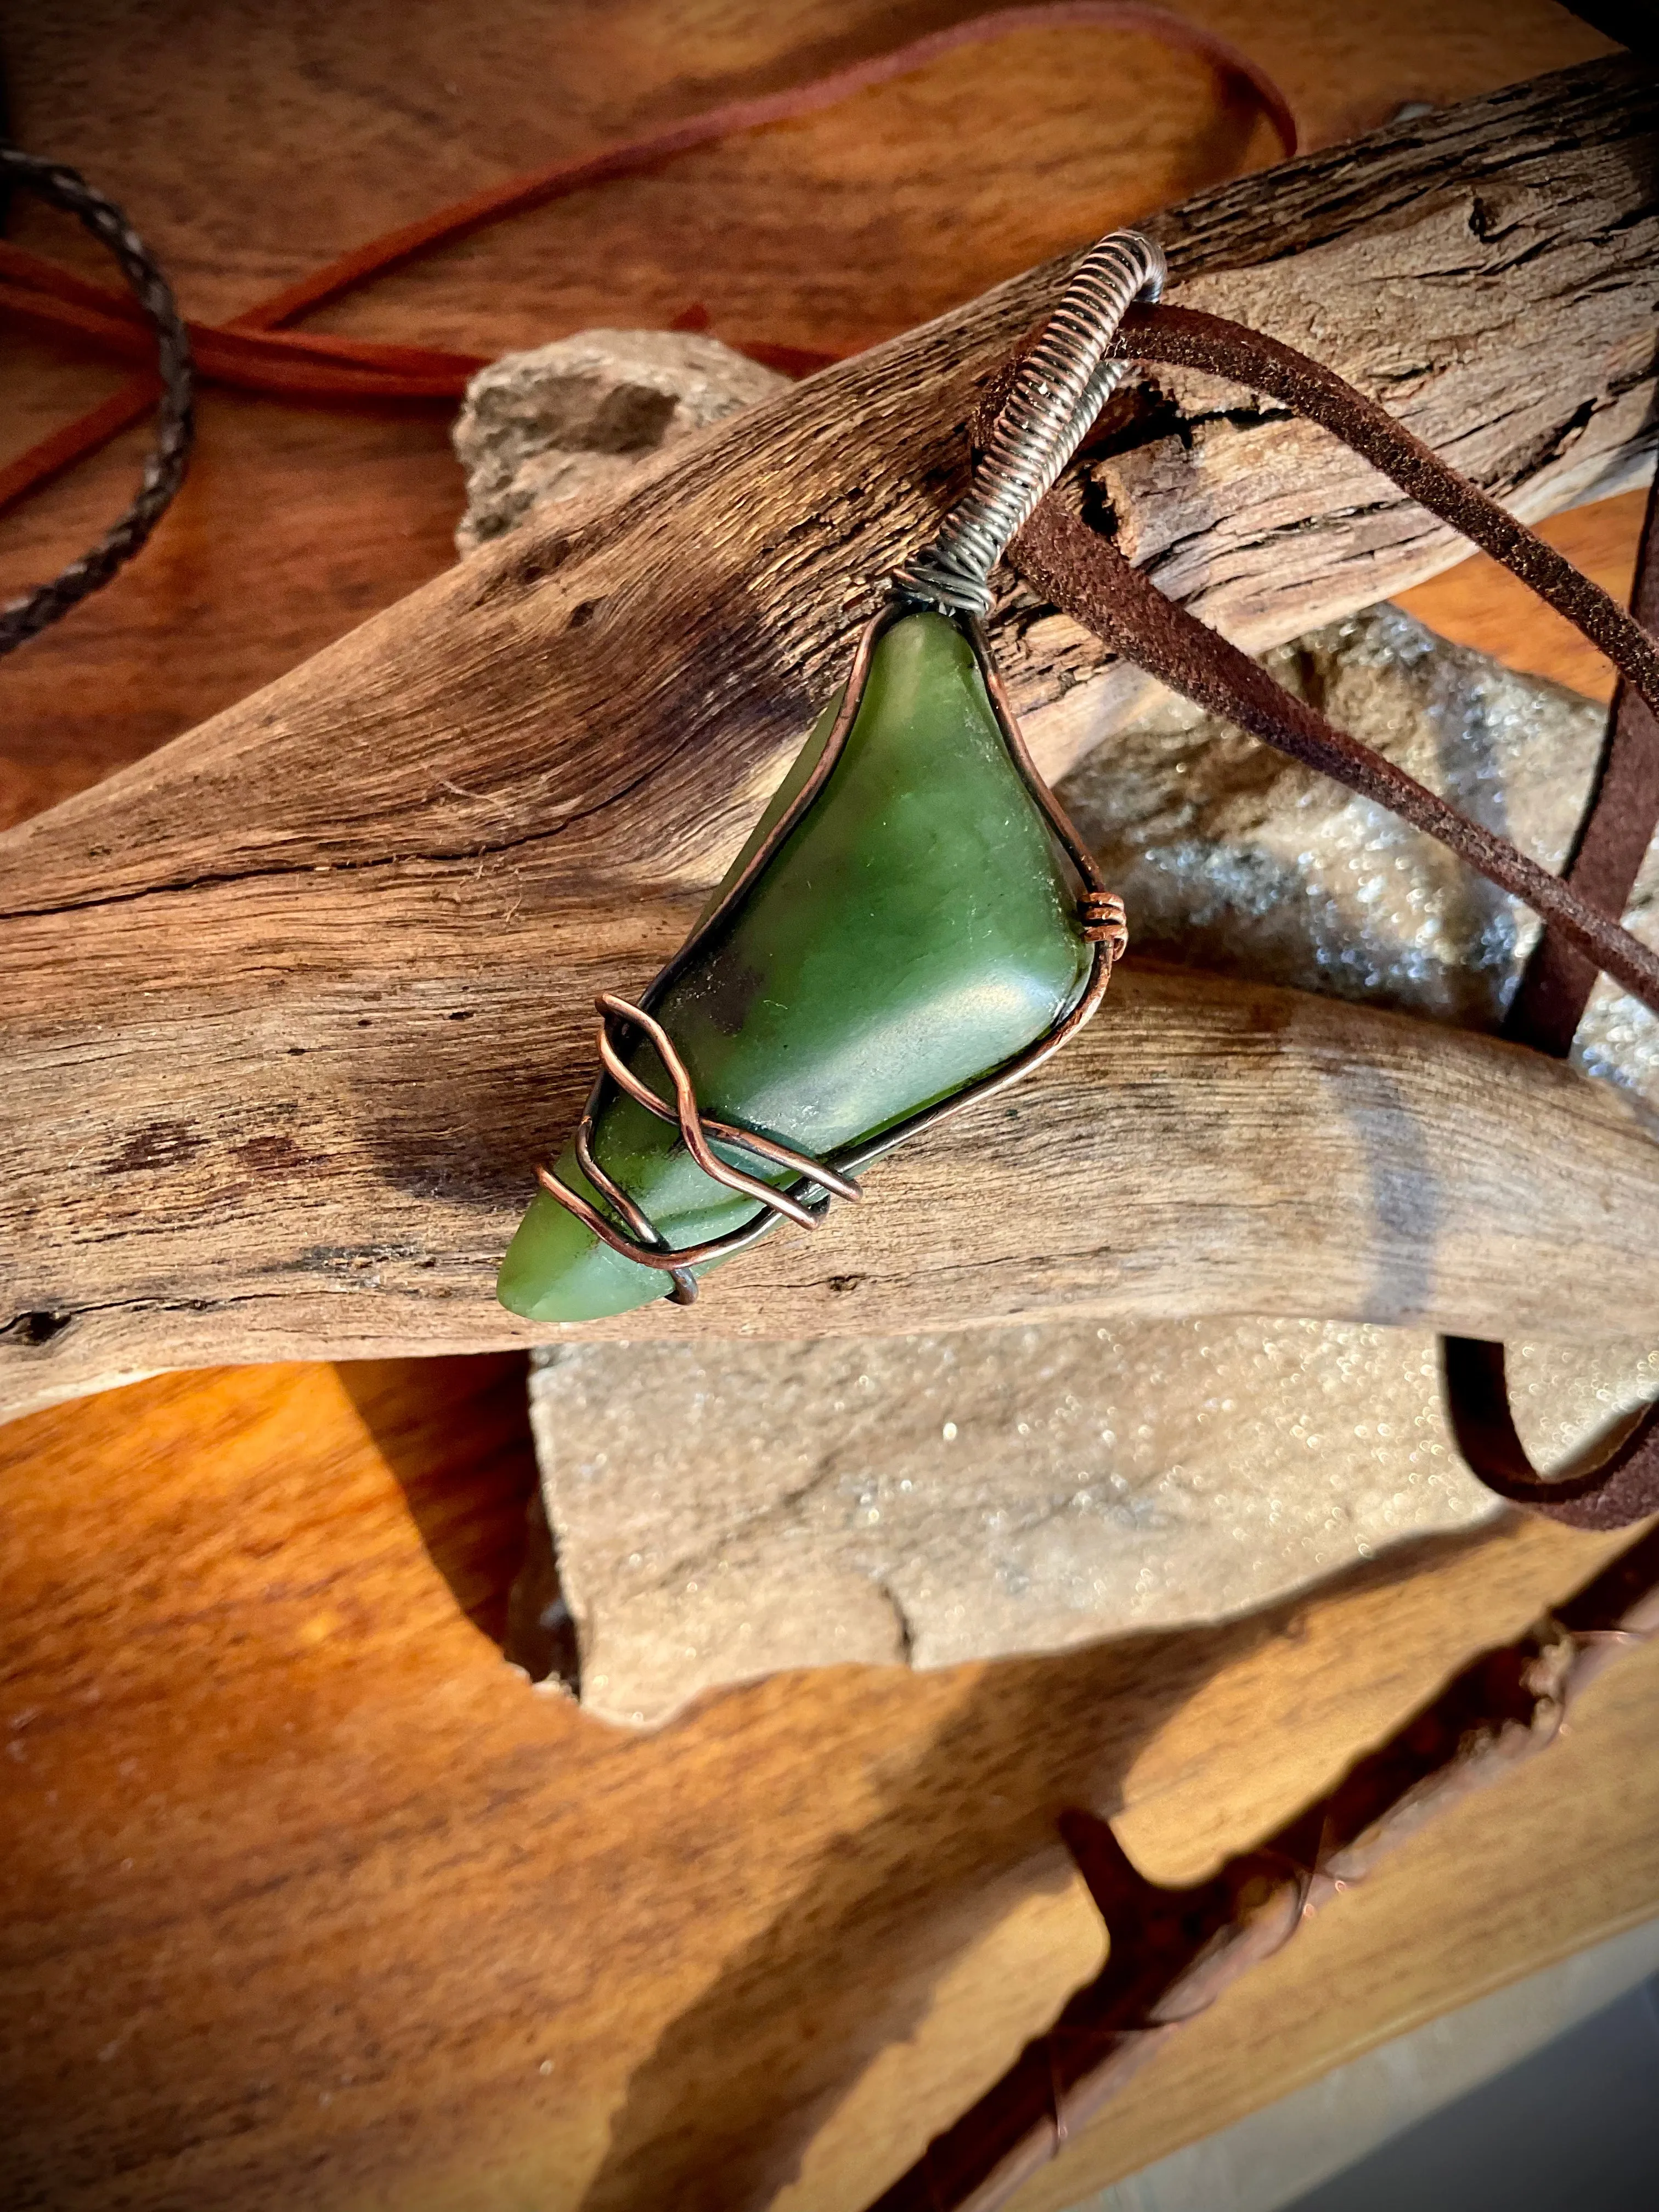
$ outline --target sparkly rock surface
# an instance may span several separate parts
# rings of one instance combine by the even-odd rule
[[[694,333],[593,330],[495,361],[472,378],[452,437],[467,481],[467,507],[455,540],[462,555],[512,529],[537,505],[589,492],[618,492],[649,455],[786,387],[789,380],[707,336]]]
[[[851,1661],[931,1666],[1082,1644],[1107,1633],[1213,1620],[1258,1606],[1411,1538],[1476,1526],[1496,1507],[1457,1458],[1440,1410],[1433,1338],[1369,1326],[1209,1321],[1107,1328],[1091,1323],[803,1345],[562,1346],[537,1356],[532,1411],[568,1603],[578,1624],[583,1703],[621,1723],[659,1723],[704,1688],[784,1668]],[[1519,1426],[1549,1464],[1659,1383],[1659,1354],[1530,1346],[1512,1350]]]
[[[1167,694],[1086,760],[1061,788],[1062,800],[1127,904],[1133,945],[1159,957],[1393,1007],[1477,1029],[1495,1029],[1540,926],[1528,912],[1398,818]],[[1606,726],[1606,709],[1543,680],[1511,672],[1479,653],[1446,642],[1396,608],[1382,605],[1265,655],[1275,678],[1553,870],[1563,861]],[[1642,1092],[1659,1109],[1659,1019],[1605,980],[1599,982],[1574,1053],[1580,1066]],[[1659,845],[1638,877],[1627,922],[1645,942],[1659,945]]]
[[[568,1346],[539,1358],[532,1402],[549,1504],[582,1650],[584,1702],[622,1723],[658,1723],[701,1689],[784,1667],[859,1659],[927,1665],[1061,1647],[1127,1629],[1210,1620],[1261,1604],[1415,1535],[1468,1528],[1500,1509],[1464,1470],[1445,1431],[1431,1338],[1370,1327],[1243,1320],[1097,1328],[1092,1322],[848,1344]],[[1494,1026],[1534,933],[1530,919],[1394,817],[1170,700],[1109,738],[1060,793],[1128,903],[1134,944],[1160,955],[1478,1026]],[[1332,715],[1553,866],[1559,864],[1604,726],[1601,708],[1439,641],[1395,609],[1377,607],[1269,656],[1280,679],[1314,691]],[[1541,1465],[1554,1466],[1659,1385],[1659,1355],[1648,1345],[1579,1348],[1510,1346],[1518,1425]],[[1586,1023],[1580,1063],[1659,1104],[1659,1023],[1604,982]],[[1659,942],[1659,873],[1650,858],[1629,918],[1639,935]]]

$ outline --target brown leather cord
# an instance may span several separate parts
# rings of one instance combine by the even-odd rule
[[[1120,653],[1179,693],[1406,819],[1445,846],[1491,881],[1527,904],[1572,945],[1644,1003],[1659,1012],[1659,957],[1619,925],[1588,905],[1570,886],[1328,720],[1314,707],[1285,690],[1262,667],[1164,595],[1111,544],[1051,496],[1015,540],[1009,557],[1034,587]]]
[[[1009,550],[1012,565],[1047,598],[1172,689],[1412,822],[1542,917],[1547,935],[1530,965],[1505,1033],[1564,1052],[1598,968],[1659,1012],[1659,959],[1617,922],[1659,815],[1659,654],[1649,633],[1659,611],[1651,502],[1634,617],[1341,378],[1284,345],[1218,318],[1163,306],[1133,311],[1118,346],[1129,357],[1203,369],[1273,395],[1326,427],[1407,492],[1502,562],[1607,653],[1623,679],[1607,743],[1566,874],[1558,878],[1279,685],[1253,660],[1163,593],[1055,495],[1041,506]],[[1446,1376],[1454,1434],[1474,1471],[1499,1493],[1577,1527],[1612,1528],[1659,1510],[1659,1407],[1591,1469],[1556,1481],[1537,1476],[1518,1441],[1504,1393],[1502,1346],[1455,1338],[1446,1340]],[[1000,380],[987,394],[976,428],[995,414]]]
[[[1224,37],[1146,0],[1038,0],[1038,3],[992,10],[781,91],[720,105],[633,139],[512,178],[364,243],[221,325],[188,325],[203,379],[276,396],[337,404],[458,400],[484,356],[284,330],[281,326],[436,248],[589,187],[655,170],[677,156],[747,131],[797,119],[925,67],[951,52],[1031,31],[1091,29],[1139,34],[1206,61],[1224,90],[1248,100],[1271,125],[1287,158],[1297,151],[1296,122],[1280,89],[1248,55]],[[36,327],[71,331],[120,356],[143,359],[143,334],[125,300],[18,247],[0,245],[0,307]],[[0,468],[0,512],[105,443],[155,404],[156,380],[145,374]],[[787,374],[805,374],[836,356],[756,342],[738,349]]]
[[[1441,1347],[1449,1411],[1460,1451],[1485,1484],[1506,1498],[1577,1527],[1598,1529],[1616,1527],[1659,1509],[1659,1401],[1648,1407],[1610,1449],[1571,1478],[1540,1477],[1516,1430],[1509,1398],[1504,1348],[1500,1342],[1446,1337]],[[1577,890],[1609,913],[1624,909],[1659,821],[1659,722],[1642,696],[1621,681],[1613,702],[1606,741],[1565,875]],[[1595,985],[1594,966],[1547,931],[1533,952],[1504,1024],[1504,1036],[1558,1057],[1566,1055]],[[1648,501],[1632,603],[1634,617],[1649,631],[1659,631],[1659,476]]]
[[[1293,410],[1328,429],[1414,500],[1507,567],[1583,633],[1659,712],[1659,647],[1613,599],[1373,401],[1322,364],[1278,341],[1219,317],[1164,305],[1131,309],[1112,350],[1129,358],[1203,370],[1277,398]]]
[[[1446,1337],[1440,1346],[1449,1414],[1455,1442],[1465,1461],[1485,1485],[1506,1500],[1571,1527],[1591,1531],[1613,1530],[1659,1512],[1659,1402],[1647,1407],[1613,1449],[1573,1475],[1553,1479],[1538,1474],[1516,1430],[1508,1393],[1504,1346],[1500,1342]]]
[[[1030,583],[1120,653],[1175,690],[1409,821],[1532,909],[1574,948],[1659,1014],[1659,957],[1558,877],[1335,725],[1163,592],[1060,500],[1048,498],[1014,541],[1008,556]],[[1279,395],[1303,412],[1302,394],[1316,393],[1319,418],[1408,493],[1493,553],[1596,643],[1652,706],[1659,706],[1659,652],[1608,595],[1376,408],[1329,371],[1234,323],[1178,307],[1143,307],[1123,348],[1152,361],[1188,361],[1200,351],[1205,369]],[[1285,356],[1299,372],[1285,374]]]
[[[1659,820],[1659,720],[1641,693],[1621,678],[1613,702],[1604,745],[1563,875],[1580,895],[1607,914],[1625,910]],[[1566,1057],[1596,980],[1595,966],[1547,933],[1534,948],[1504,1023],[1504,1034],[1558,1057]],[[1632,596],[1631,616],[1645,633],[1659,636],[1659,477],[1656,477],[1648,501]]]

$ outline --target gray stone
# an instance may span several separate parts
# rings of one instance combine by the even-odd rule
[[[1474,1527],[1498,1509],[1461,1463],[1443,1424],[1432,1337],[1367,1326],[1240,1320],[1107,1328],[1088,1323],[819,1344],[562,1346],[535,1355],[532,1413],[566,1599],[577,1626],[583,1704],[613,1722],[654,1725],[704,1689],[784,1668],[850,1662],[927,1666],[1072,1646],[1109,1633],[1212,1620],[1266,1603],[1412,1537]],[[1656,1385],[1659,1353],[1512,1346],[1519,1420],[1529,1444],[1553,1463]]]
[[[1495,1029],[1539,930],[1536,918],[1399,818],[1166,693],[1103,744],[1061,787],[1060,797],[1127,903],[1133,946],[1164,959],[1397,1007],[1470,1028]],[[1607,722],[1601,705],[1441,639],[1394,606],[1382,605],[1263,656],[1274,676],[1471,815],[1554,869],[1563,861]],[[1580,1065],[1659,1101],[1659,1019],[1605,980],[1599,984],[1575,1052]],[[1627,922],[1647,943],[1659,943],[1659,847],[1639,875]]]
[[[532,1409],[567,1600],[576,1623],[584,1703],[621,1723],[657,1724],[702,1690],[781,1668],[852,1661],[933,1665],[1065,1647],[1115,1632],[1211,1620],[1266,1603],[1413,1536],[1471,1528],[1501,1509],[1465,1469],[1446,1431],[1431,1337],[1366,1326],[1244,1320],[1100,1328],[1091,1322],[866,1341],[725,1346],[568,1345],[537,1356]],[[1395,817],[1166,696],[1114,736],[1068,781],[1061,795],[1127,901],[1135,944],[1163,957],[1403,1008],[1462,1025],[1495,1026],[1537,925]],[[1600,707],[1440,641],[1394,608],[1376,607],[1268,657],[1281,678],[1318,696],[1333,716],[1551,865],[1559,864],[1605,722]],[[1540,1465],[1558,1466],[1659,1386],[1659,1351],[1643,1344],[1584,1349],[1510,1346],[1518,1425]],[[1581,1062],[1659,1104],[1659,1023],[1605,983],[1586,1023]],[[1654,942],[1659,870],[1649,860],[1630,920]]]
[[[467,483],[467,507],[455,540],[462,555],[514,528],[534,507],[589,492],[618,493],[652,454],[786,387],[789,380],[707,336],[693,333],[592,330],[495,362],[473,377],[452,435]]]

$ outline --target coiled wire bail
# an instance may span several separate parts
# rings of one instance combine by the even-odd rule
[[[965,497],[947,518],[933,543],[896,574],[895,582],[903,593],[958,612],[983,616],[991,605],[989,579],[1009,543],[1063,472],[1108,398],[1127,374],[1130,363],[1105,355],[1130,305],[1159,299],[1166,273],[1164,257],[1158,244],[1136,231],[1120,231],[1103,237],[1081,259],[1034,350],[1024,359]]]

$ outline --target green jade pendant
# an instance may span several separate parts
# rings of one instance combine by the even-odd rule
[[[1060,848],[1009,756],[970,643],[944,615],[916,611],[894,623],[875,644],[859,711],[829,781],[737,908],[651,1007],[681,1054],[703,1111],[822,1158],[872,1136],[963,1089],[1024,1051],[1077,1005],[1092,964]],[[664,1273],[617,1254],[544,1189],[527,1212],[501,1266],[498,1294],[510,1310],[537,1321],[576,1321],[627,1311],[665,1293]],[[594,1123],[593,1155],[677,1249],[743,1228],[762,1211],[752,1198],[723,1188],[700,1169],[672,1125],[614,1088]],[[750,842],[757,847],[817,763],[840,701],[815,728]],[[673,1094],[654,1048],[641,1038],[623,1055],[665,1097]],[[600,1200],[568,1148],[553,1172],[592,1200]],[[732,1164],[753,1170],[760,1163],[717,1145]]]
[[[1009,536],[1057,474],[1124,365],[1101,357],[1127,301],[1156,283],[1155,249],[1124,234],[1092,250],[1115,289],[1106,336],[1082,363],[1043,360],[1048,333],[1021,371],[1052,416],[1041,454],[1014,453],[1016,502],[994,439],[986,476],[932,549],[898,578],[899,595],[864,633],[849,684],[821,717],[689,941],[636,1005],[607,995],[599,1000],[602,1074],[580,1127],[524,1216],[501,1267],[497,1295],[509,1311],[542,1323],[618,1316],[667,1294],[689,1304],[701,1272],[787,1217],[811,1227],[836,1197],[858,1198],[854,1172],[905,1137],[1034,1066],[1094,1012],[1124,940],[1121,911],[1027,756],[974,617],[989,601],[984,577]],[[1020,418],[1005,444],[1032,444],[1030,424]],[[1019,408],[1018,383],[996,434]]]

